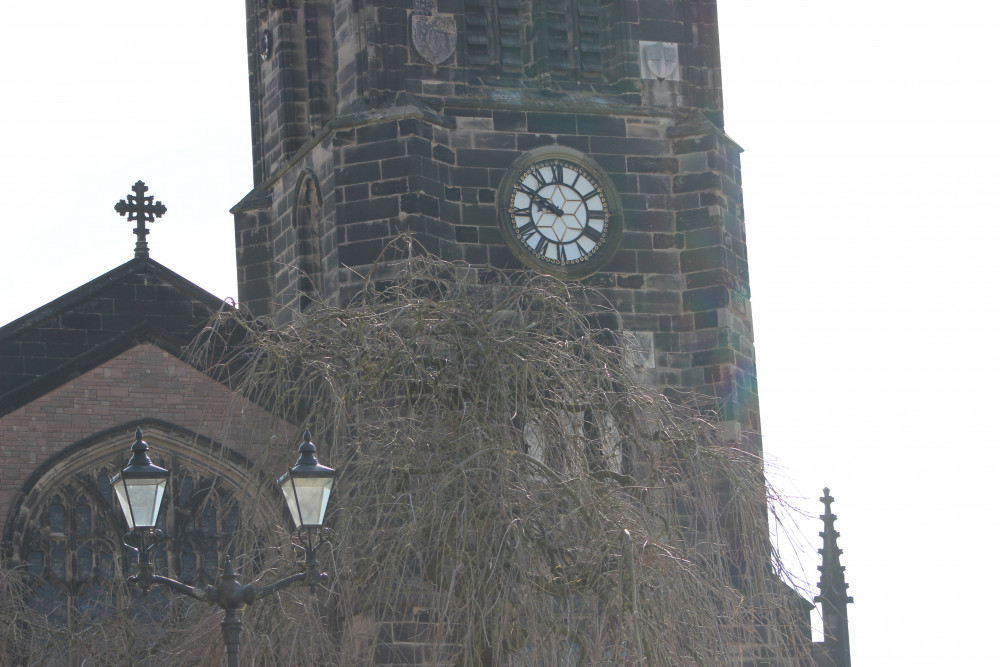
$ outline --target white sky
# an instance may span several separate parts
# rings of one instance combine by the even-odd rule
[[[995,493],[1000,364],[990,342],[996,328],[994,272],[1000,241],[997,201],[1000,134],[993,120],[1000,60],[997,5],[979,0],[843,0],[821,3],[802,0],[720,0],[728,133],[745,148],[743,172],[765,446],[777,484],[808,514],[817,514],[822,486],[831,487],[854,604],[849,608],[854,666],[987,665],[996,660],[992,609],[999,590],[993,566],[997,547]],[[149,236],[152,257],[221,297],[236,295],[231,208],[251,187],[243,2],[196,1],[83,3],[55,0],[43,8],[20,2],[5,8],[7,54],[0,67],[1,202],[0,322],[8,322],[131,258],[134,236],[112,207],[140,177],[169,209]],[[815,583],[820,522],[803,520],[805,581]]]

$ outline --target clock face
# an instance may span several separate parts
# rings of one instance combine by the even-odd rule
[[[509,178],[503,201],[505,235],[520,254],[545,267],[556,267],[575,273],[574,269],[589,267],[608,246],[614,224],[608,192],[596,172],[573,159],[561,157],[549,157],[530,161],[516,169]]]

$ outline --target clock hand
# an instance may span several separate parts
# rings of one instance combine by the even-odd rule
[[[564,211],[555,205],[549,200],[536,192],[529,193],[529,195],[539,207],[539,209],[544,208],[560,217],[564,215]]]

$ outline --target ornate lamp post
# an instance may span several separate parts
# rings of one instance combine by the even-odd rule
[[[278,481],[299,535],[304,542],[306,570],[260,587],[251,584],[244,586],[236,580],[231,555],[225,557],[220,585],[199,588],[153,573],[151,553],[157,544],[167,539],[163,531],[155,527],[170,471],[153,464],[148,455],[149,446],[142,439],[142,429],[137,429],[131,459],[123,470],[112,478],[111,482],[130,530],[123,538],[124,544],[137,553],[139,573],[128,578],[147,595],[153,584],[162,584],[175,591],[199,600],[217,605],[226,612],[221,625],[229,667],[239,667],[239,639],[242,624],[236,612],[241,608],[301,580],[313,589],[328,578],[328,574],[319,572],[317,552],[323,541],[322,527],[336,471],[318,463],[310,431],[306,430],[303,443],[299,447],[300,459]]]

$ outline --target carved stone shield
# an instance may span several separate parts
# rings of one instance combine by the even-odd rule
[[[640,45],[642,75],[644,79],[672,80],[676,78],[679,63],[677,43],[649,42],[642,41]]]
[[[413,45],[420,56],[433,65],[439,65],[449,58],[455,51],[457,40],[456,23],[454,17],[439,15],[413,15],[412,20],[412,33]]]

